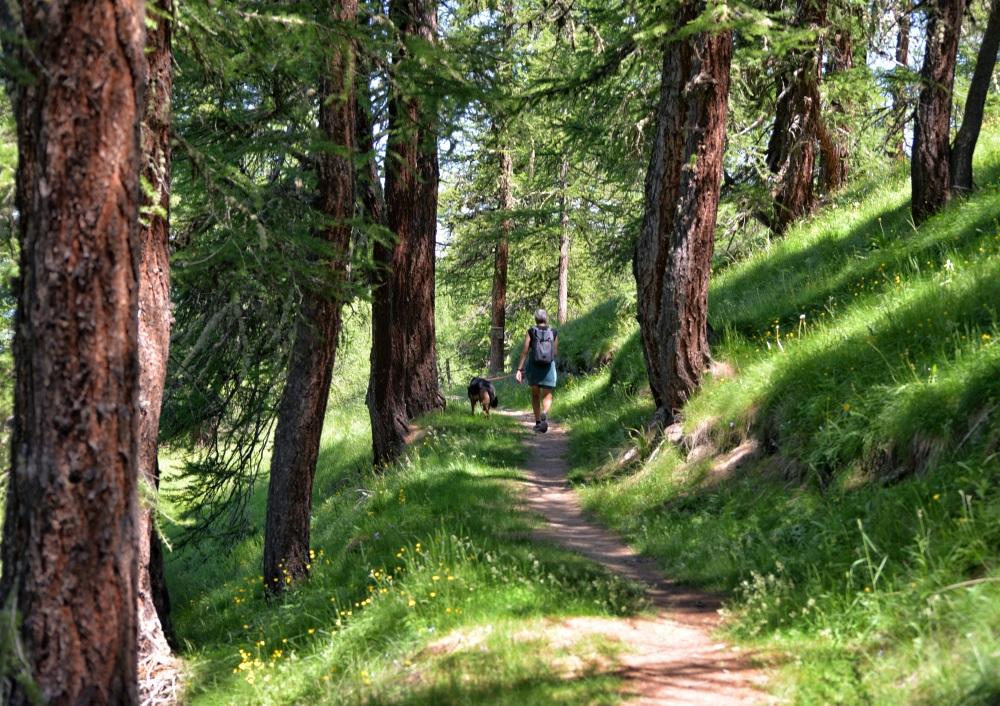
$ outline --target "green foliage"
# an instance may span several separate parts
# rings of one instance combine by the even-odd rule
[[[15,280],[18,270],[19,249],[17,243],[14,209],[15,191],[15,179],[17,168],[16,128],[9,99],[5,90],[0,89],[0,510],[7,487],[7,473],[10,463],[10,428],[7,421],[13,413],[14,365],[12,348],[14,319],[16,308]]]
[[[610,362],[632,332],[637,330],[634,298],[634,294],[614,297],[600,304],[581,316],[573,319],[559,329],[559,369],[564,372],[577,373],[592,371],[602,367]],[[515,357],[521,352],[521,341],[512,352]]]
[[[572,427],[571,452],[586,504],[678,579],[733,592],[727,610],[732,636],[779,656],[777,690],[795,703],[990,703],[996,700],[1000,626],[1000,494],[996,493],[1000,359],[997,352],[1000,257],[1000,134],[994,121],[983,135],[976,169],[984,188],[915,229],[909,222],[906,174],[889,172],[860,180],[833,206],[793,229],[781,243],[723,269],[711,288],[712,320],[724,334],[712,353],[738,370],[736,377],[709,379],[684,410],[685,429],[724,451],[750,436],[765,444],[765,457],[731,474],[713,468],[714,459],[690,463],[670,444],[650,448],[642,428],[653,408],[646,394],[621,383],[624,371],[641,365],[641,350],[627,343],[608,370],[567,384],[558,405]],[[646,462],[620,465],[622,448],[636,447]]]
[[[266,458],[303,296],[311,291],[350,303],[363,289],[371,244],[384,236],[381,229],[357,220],[357,243],[350,254],[356,281],[334,283],[325,264],[334,255],[316,232],[327,224],[316,208],[317,156],[338,147],[327,144],[317,128],[319,86],[329,48],[339,41],[361,38],[361,26],[333,23],[325,6],[287,5],[252,8],[242,5],[193,2],[179,8],[173,110],[175,142],[172,200],[172,293],[174,320],[161,440],[186,452],[185,512],[194,532],[209,529],[238,534],[249,530],[247,506]],[[362,54],[384,52],[387,32],[371,30],[360,44]],[[370,157],[357,154],[359,165]]]
[[[376,475],[370,471],[368,430],[365,411],[355,404],[331,410],[316,479],[313,530],[314,560],[309,581],[286,592],[279,601],[265,600],[259,575],[260,539],[248,538],[217,554],[211,544],[189,547],[168,557],[177,628],[189,643],[185,653],[191,665],[191,703],[371,703],[462,704],[474,699],[497,704],[543,703],[618,703],[618,679],[597,673],[566,682],[553,673],[544,637],[520,638],[527,630],[537,636],[543,616],[630,614],[642,606],[639,590],[575,555],[529,541],[525,535],[535,522],[520,509],[513,483],[522,457],[521,434],[510,417],[472,417],[462,405],[421,420],[424,438],[391,475]],[[484,636],[472,649],[427,647],[431,644],[465,634]],[[588,659],[610,648],[583,642],[560,650]],[[252,515],[262,517],[264,493],[256,494]]]

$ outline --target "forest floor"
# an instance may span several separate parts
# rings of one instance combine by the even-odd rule
[[[623,678],[623,693],[640,706],[714,704],[719,705],[761,703],[767,700],[759,689],[766,679],[748,655],[714,638],[712,632],[719,624],[720,596],[670,582],[650,559],[641,557],[613,533],[586,517],[575,491],[568,485],[568,441],[561,425],[552,424],[547,434],[534,434],[524,443],[529,452],[524,463],[526,508],[544,518],[546,523],[532,532],[532,537],[579,553],[623,577],[644,586],[647,599],[655,611],[654,615],[610,618],[574,617],[553,621],[545,627],[551,639],[552,631],[574,635],[595,634],[625,646],[614,669]],[[518,415],[525,427],[531,427],[530,415]]]
[[[652,408],[631,296],[620,295],[583,311],[560,329],[561,374],[555,409],[560,423],[546,435],[533,435],[520,414],[471,415],[463,399],[418,421],[423,433],[388,474],[373,472],[366,406],[368,342],[361,334],[339,353],[314,489],[311,578],[269,602],[259,573],[267,483],[259,482],[248,505],[245,530],[238,538],[206,536],[167,555],[167,573],[191,706],[307,704],[347,706],[572,706],[617,706],[628,696],[650,703],[722,703],[724,698],[844,706],[1000,703],[1000,361],[1000,124],[984,132],[977,170],[982,188],[916,228],[909,218],[909,180],[904,165],[859,178],[835,200],[766,248],[721,267],[713,277],[710,316],[721,337],[712,354],[729,365],[725,375],[714,371],[684,409],[681,445],[663,442],[646,431]],[[163,517],[186,519],[179,462],[164,466]],[[527,387],[497,382],[506,409],[528,409]],[[444,341],[467,330],[442,310]],[[720,469],[715,462],[749,448],[740,466]],[[166,521],[168,540],[182,537],[183,525]]]

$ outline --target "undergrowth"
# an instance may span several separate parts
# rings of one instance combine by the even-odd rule
[[[260,573],[261,537],[257,533],[231,547],[205,543],[170,555],[168,567],[177,628],[184,641],[183,655],[189,666],[189,697],[193,704],[457,704],[618,703],[620,679],[600,666],[616,648],[593,638],[568,647],[548,648],[542,616],[633,614],[644,606],[640,590],[576,555],[533,543],[526,536],[534,521],[518,506],[515,484],[522,456],[521,433],[513,418],[472,416],[461,402],[449,409],[420,420],[425,436],[396,469],[379,476],[369,470],[370,440],[364,407],[344,405],[329,414],[315,487],[312,538],[314,557],[309,580],[270,602],[264,597]],[[551,666],[560,653],[590,667],[568,677]],[[250,510],[257,527],[261,525],[265,494],[261,488]],[[440,642],[445,635],[480,635],[465,648],[462,639]]]

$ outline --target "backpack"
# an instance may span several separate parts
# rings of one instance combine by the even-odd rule
[[[544,328],[532,327],[533,334],[532,339],[533,343],[532,350],[532,362],[540,364],[549,364],[553,362],[554,358],[554,341],[555,335],[553,330],[547,327]]]

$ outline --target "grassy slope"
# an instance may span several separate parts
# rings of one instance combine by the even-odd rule
[[[591,639],[570,647],[547,648],[540,616],[631,614],[643,606],[638,590],[572,554],[536,545],[522,538],[532,521],[517,508],[514,482],[522,455],[520,428],[509,417],[472,418],[462,402],[422,421],[428,435],[395,471],[379,477],[369,471],[370,440],[366,409],[356,401],[364,396],[365,341],[357,341],[339,367],[327,423],[314,494],[313,546],[316,553],[311,580],[271,604],[264,599],[259,572],[262,548],[259,534],[225,548],[210,544],[168,555],[168,570],[177,626],[191,673],[188,690],[194,704],[469,704],[618,703],[619,680],[599,668],[617,648]],[[463,649],[426,649],[451,630],[461,630],[483,640]],[[584,666],[574,679],[564,679],[553,670],[553,658]],[[251,514],[257,528],[262,526],[265,490],[256,495]]]
[[[635,336],[601,374],[572,381],[560,396],[560,410],[571,422],[576,475],[593,481],[584,490],[588,506],[679,578],[732,591],[733,634],[774,653],[782,675],[780,687],[798,703],[995,703],[1000,694],[1000,335],[1000,132],[994,127],[980,141],[977,174],[983,189],[914,230],[908,218],[909,185],[903,169],[862,182],[768,250],[717,274],[711,292],[712,322],[724,335],[714,354],[739,370],[735,380],[710,380],[685,409],[685,426],[725,449],[750,436],[781,452],[730,478],[706,483],[707,463],[685,465],[676,450],[664,448],[644,464],[622,471],[609,462],[625,442],[644,448],[645,435],[638,431],[651,411]]]

